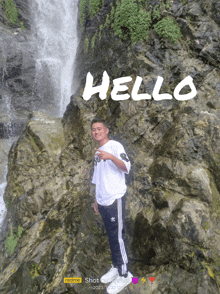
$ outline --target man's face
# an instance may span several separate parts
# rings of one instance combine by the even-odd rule
[[[100,142],[103,141],[107,140],[108,138],[109,129],[102,124],[104,123],[101,123],[97,122],[92,125],[92,132],[91,132],[93,139]]]

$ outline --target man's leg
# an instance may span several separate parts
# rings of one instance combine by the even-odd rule
[[[120,247],[120,251],[121,255],[117,258],[116,266],[118,267],[120,277],[121,276],[127,276],[128,268],[128,259],[126,251],[125,238],[125,204],[126,196],[123,196],[123,197],[116,200],[117,202],[118,222],[118,242]]]
[[[127,276],[128,268],[128,260],[126,252],[124,235],[125,213],[125,200],[126,196],[124,195],[122,198],[116,199],[112,205],[108,206],[104,206],[98,205],[99,212],[102,216],[104,224],[108,234],[110,247],[112,256],[112,261],[115,267],[117,267],[120,276]]]

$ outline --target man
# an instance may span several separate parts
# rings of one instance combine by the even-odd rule
[[[96,149],[94,171],[92,183],[96,185],[96,200],[94,208],[96,213],[100,212],[108,235],[112,258],[112,268],[99,280],[103,283],[113,282],[107,287],[107,293],[112,294],[118,293],[132,281],[132,275],[128,270],[128,260],[125,247],[124,233],[125,213],[125,197],[126,190],[125,177],[125,173],[129,174],[130,166],[130,162],[123,146],[119,142],[109,139],[108,136],[109,130],[104,120],[96,118],[92,120],[91,125],[92,130],[91,135],[99,144],[99,149]]]

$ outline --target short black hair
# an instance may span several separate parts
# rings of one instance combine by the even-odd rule
[[[91,121],[91,127],[92,129],[92,125],[95,123],[103,123],[103,125],[107,128],[108,128],[108,124],[107,123],[104,119],[98,118],[97,117],[95,118]]]

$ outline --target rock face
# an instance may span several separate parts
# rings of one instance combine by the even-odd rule
[[[12,3],[16,3],[15,10],[17,13],[17,19],[14,24],[13,19],[8,18],[4,8],[4,4],[1,2],[0,9],[0,29],[1,33],[0,40],[0,53],[1,57],[0,62],[0,72],[1,76],[0,85],[1,89],[0,98],[1,109],[0,114],[0,137],[3,138],[20,134],[28,119],[29,114],[33,108],[33,102],[32,91],[34,82],[35,74],[34,48],[32,43],[30,31],[30,23],[28,5],[26,1],[19,0]]]
[[[220,138],[219,134],[220,116],[219,87],[220,89],[219,50],[220,26],[219,19],[219,4],[215,1],[176,1],[172,2],[169,10],[162,12],[175,18],[181,29],[182,37],[175,45],[168,39],[161,37],[151,28],[147,40],[132,45],[130,41],[122,41],[109,29],[102,29],[101,38],[91,40],[111,9],[111,1],[107,1],[94,18],[87,21],[78,51],[76,76],[78,80],[78,89],[67,109],[62,121],[41,113],[35,113],[17,142],[12,145],[9,158],[8,184],[4,198],[8,208],[7,216],[3,226],[2,241],[0,245],[1,259],[0,289],[2,294],[15,293],[106,293],[104,285],[98,283],[86,283],[85,278],[97,279],[109,269],[110,255],[107,238],[100,215],[95,215],[93,210],[94,188],[91,184],[95,143],[91,140],[90,129],[90,121],[96,116],[107,119],[110,127],[110,138],[122,142],[131,160],[132,170],[127,179],[128,191],[126,217],[126,234],[130,264],[130,270],[139,280],[138,285],[132,284],[127,287],[131,293],[168,293],[207,294],[219,293],[220,265],[219,253],[220,247],[220,186],[219,182],[220,168]],[[110,94],[113,87],[112,80],[124,76],[132,76],[133,81],[128,84],[130,94],[137,75],[144,77],[140,92],[151,94],[158,74],[165,79],[161,92],[173,94],[173,90],[180,81],[188,75],[192,77],[197,90],[197,97],[187,101],[167,100],[113,101]],[[87,71],[91,72],[94,78],[94,86],[99,84],[105,69],[111,78],[111,87],[105,100],[101,100],[96,93],[88,102],[82,99]],[[64,277],[82,277],[83,284],[64,283]],[[84,46],[86,37],[90,43],[87,51]],[[148,277],[156,277],[152,285]],[[156,5],[158,1],[151,1],[152,6]],[[146,282],[140,281],[144,277]]]

